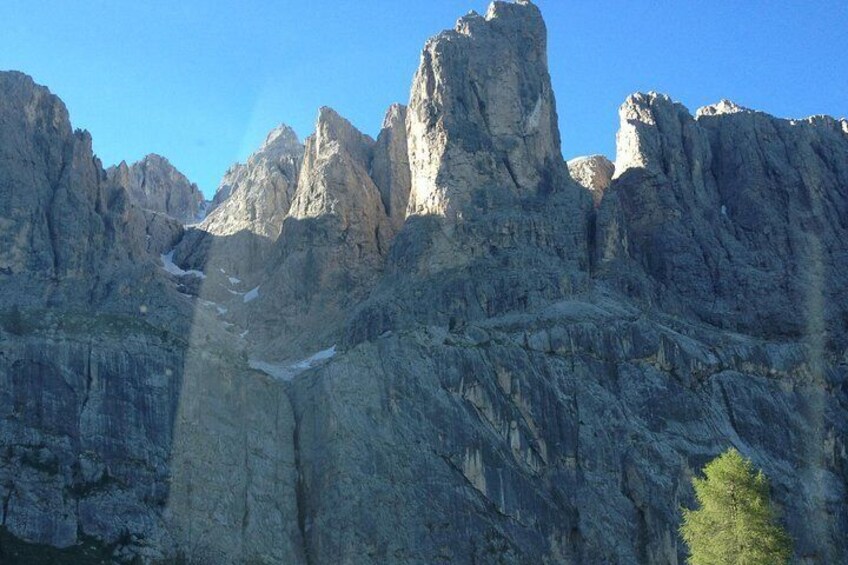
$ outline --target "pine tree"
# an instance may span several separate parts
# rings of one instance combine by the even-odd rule
[[[768,480],[762,472],[756,469],[751,461],[741,456],[737,450],[731,448],[704,467],[705,479],[695,478],[693,484],[699,508],[694,510],[684,509],[681,534],[690,551],[689,564],[694,565],[770,565],[787,563],[791,555],[791,540],[781,526],[777,524],[775,512],[770,503]]]

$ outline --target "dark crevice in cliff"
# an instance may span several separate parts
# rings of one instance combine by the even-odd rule
[[[472,81],[470,83],[471,88],[476,100],[478,110],[484,126],[486,130],[489,134],[490,138],[494,137],[492,133],[488,117],[485,101],[479,92],[479,88],[476,82]]]
[[[738,426],[732,405],[724,383],[719,382],[719,387],[723,402],[725,406],[730,424],[734,432],[738,437],[739,435]]]
[[[516,516],[511,515],[502,509],[471,481],[461,467],[454,462],[450,456],[434,450],[433,453],[447,464],[449,468],[462,478],[463,483],[467,486],[470,492],[476,493],[476,498],[486,507],[503,517],[519,523],[521,523]]]
[[[49,203],[45,210],[45,220],[48,231],[52,258],[53,276],[57,279],[59,278],[60,256],[58,241],[59,236],[54,217],[56,200],[60,187],[62,181],[65,177],[69,159],[67,155],[62,160],[61,168],[55,182],[51,187],[51,193]],[[73,149],[71,148],[70,160],[73,160]]]
[[[297,511],[297,524],[300,535],[302,548],[302,554],[306,565],[311,565],[313,562],[310,552],[307,534],[307,522],[308,518],[307,509],[307,489],[304,476],[301,457],[300,434],[300,416],[291,393],[285,389],[285,394],[288,398],[288,400],[293,409],[293,431],[292,436],[293,440],[294,464],[296,476],[295,497],[295,503]]]
[[[3,499],[2,512],[2,521],[0,521],[0,526],[5,526],[8,514],[10,502],[11,498],[15,492],[14,485],[9,485],[9,489],[6,495]]]
[[[516,176],[512,166],[509,160],[508,156],[504,156],[503,163],[512,181],[516,188],[516,189],[521,190]]]
[[[250,462],[250,448],[248,438],[245,436],[243,448],[244,449],[243,464],[243,468],[246,475],[242,496],[243,498],[243,511],[241,519],[241,539],[244,540],[248,539],[248,528],[250,517],[250,493],[253,481],[252,470]]]
[[[83,415],[85,412],[90,396],[94,378],[93,377],[93,369],[92,365],[94,361],[93,356],[93,343],[90,342],[88,346],[88,350],[85,367],[85,387],[83,393],[83,397],[80,406],[79,419],[81,420]]]
[[[593,207],[588,210],[586,219],[587,241],[587,255],[588,253],[587,267],[588,273],[590,277],[594,275],[597,259],[597,209]]]

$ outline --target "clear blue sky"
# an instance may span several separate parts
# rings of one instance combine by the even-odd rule
[[[24,70],[61,97],[69,107],[74,125],[92,132],[96,152],[107,166],[123,159],[133,161],[150,152],[164,154],[210,196],[228,165],[246,158],[262,141],[267,131],[282,121],[291,125],[303,138],[311,132],[318,106],[330,105],[364,131],[375,136],[389,103],[406,101],[423,42],[470,10],[484,11],[488,3],[481,0],[282,0],[261,2],[254,0],[1,0],[0,5],[0,69]],[[781,116],[799,117],[817,113],[848,116],[848,4],[847,0],[771,1],[601,1],[537,0],[548,22],[551,72],[558,103],[565,158],[596,152],[613,156],[618,107],[630,92],[653,90],[664,92],[693,109],[724,98]]]

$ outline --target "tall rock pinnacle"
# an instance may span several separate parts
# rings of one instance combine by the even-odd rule
[[[458,21],[454,30],[442,32],[426,43],[412,89],[408,119],[409,146],[412,186],[408,210],[410,214],[433,214],[453,217],[460,213],[474,192],[480,190],[504,190],[521,197],[554,189],[559,178],[566,175],[561,157],[555,103],[548,72],[546,46],[546,28],[539,10],[530,2],[493,2],[484,17],[473,12]]]
[[[406,128],[407,107],[394,103],[388,110],[374,148],[374,153],[371,165],[371,175],[380,191],[383,204],[393,229],[396,233],[400,229],[405,220],[411,185]]]
[[[284,124],[270,131],[263,145],[249,157],[246,164],[237,164],[229,169],[222,180],[213,202],[214,208],[200,227],[205,231],[219,236],[235,234],[244,231],[274,240],[279,234],[283,220],[288,213],[297,184],[297,180],[303,155],[303,146],[292,129]]]
[[[315,133],[307,139],[297,189],[270,262],[261,294],[255,304],[254,320],[272,329],[274,351],[287,351],[312,336],[321,341],[350,305],[361,299],[381,271],[383,260],[393,233],[378,188],[369,174],[376,141],[361,132],[332,109],[325,107],[320,109]],[[280,331],[281,325],[290,331]]]

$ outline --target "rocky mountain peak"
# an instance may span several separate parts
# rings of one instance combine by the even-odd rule
[[[683,168],[676,166],[676,162],[681,159],[703,161],[709,159],[709,148],[703,133],[697,129],[695,121],[687,108],[664,94],[649,92],[648,94],[636,93],[628,97],[619,109],[620,127],[616,137],[616,154],[614,179],[620,177],[632,169],[643,169],[649,172],[661,172],[672,175],[685,172]],[[684,143],[684,139],[691,140],[691,143]]]
[[[551,190],[564,175],[555,105],[547,66],[546,29],[538,9],[530,3],[494,2],[484,17],[473,13],[460,19],[454,29],[440,33],[426,43],[412,87],[408,119],[409,150],[412,185],[408,212],[412,214],[433,214],[450,217],[461,214],[475,191],[500,191],[520,198]]]
[[[697,110],[695,116],[697,118],[701,116],[710,116],[730,114],[752,112],[752,111],[731,101],[726,99],[722,99],[718,103],[702,107]]]
[[[371,176],[379,189],[385,212],[389,216],[393,231],[397,232],[405,221],[411,185],[406,128],[407,108],[399,104],[393,104],[387,111],[383,121],[382,128],[375,145],[371,165]]]
[[[138,162],[128,165],[124,162],[107,170],[107,178],[125,189],[134,203],[144,209],[164,214],[185,223],[197,222],[205,212],[204,198],[198,187],[172,165],[167,158],[157,154],[149,154]]]
[[[544,54],[544,25],[530,2],[495,2],[484,15],[471,14],[426,44],[409,107],[391,106],[376,142],[326,107],[304,148],[285,125],[275,129],[256,153],[228,173],[233,193],[200,225],[188,229],[161,213],[139,210],[123,187],[107,181],[86,132],[73,132],[63,103],[23,75],[0,73],[0,446],[0,558],[31,562],[366,563],[402,562],[509,563],[683,563],[687,549],[678,535],[682,506],[694,502],[691,479],[708,459],[732,444],[764,470],[801,563],[847,563],[848,399],[845,364],[848,339],[848,126],[827,116],[787,121],[722,102],[696,118],[665,94],[634,94],[622,105],[617,170],[603,157],[562,160]],[[567,164],[581,184],[608,186],[594,211],[588,192],[570,181]],[[134,183],[135,167],[121,162],[111,174]],[[169,167],[152,156],[143,166],[157,171]]]
[[[302,158],[304,148],[295,131],[289,126],[285,124],[280,124],[269,132],[259,149],[248,158],[246,163],[235,163],[226,171],[217,189],[210,206],[210,212],[215,209],[228,199],[240,186],[249,184],[252,188],[251,192],[255,192],[257,185],[256,181],[260,177],[266,177],[273,172],[269,170],[278,167],[287,167],[283,163],[298,161]],[[285,205],[287,212],[291,197],[290,193],[289,200]]]
[[[590,191],[596,206],[600,201],[604,192],[609,186],[615,171],[615,165],[605,155],[592,155],[572,159],[567,162],[568,169],[571,176],[577,183]]]
[[[615,175],[598,212],[600,252],[620,262],[618,274],[630,289],[662,284],[662,299],[718,325],[730,325],[755,333],[797,335],[805,330],[807,321],[791,305],[808,299],[812,292],[827,299],[830,311],[819,320],[831,324],[847,306],[837,296],[844,274],[830,258],[842,253],[844,217],[848,210],[845,192],[848,181],[848,143],[833,119],[786,120],[743,108],[726,101],[702,110],[697,119],[667,96],[652,93],[631,95],[622,107]],[[638,269],[644,269],[653,281],[634,283]],[[828,275],[812,281],[810,268]],[[841,326],[833,324],[834,335],[843,335]]]
[[[282,123],[270,131],[262,145],[245,162],[232,166],[225,174],[216,193],[211,212],[195,230],[191,231],[176,250],[176,259],[185,265],[198,269],[224,270],[229,273],[245,277],[266,267],[267,257],[282,228],[283,221],[288,215],[298,182],[304,149],[293,129]]]
[[[289,354],[302,346],[329,346],[338,338],[339,325],[350,307],[360,301],[370,289],[380,272],[393,232],[378,188],[370,173],[375,153],[381,153],[380,170],[388,173],[378,178],[389,181],[385,186],[390,190],[398,184],[392,173],[391,143],[385,135],[379,152],[376,142],[330,108],[319,109],[315,132],[307,139],[296,191],[262,283],[263,292],[250,307],[253,323],[251,331],[268,336],[267,353],[271,355]]]
[[[332,150],[330,146],[337,147],[343,150],[360,162],[366,162],[370,160],[370,153],[374,140],[369,136],[360,132],[346,119],[337,113],[334,109],[327,107],[320,107],[314,137],[315,150],[323,155]]]
[[[379,193],[368,173],[370,166],[374,141],[371,137],[360,132],[348,121],[331,108],[321,107],[317,118],[315,133],[307,139],[304,160],[297,191],[289,214],[296,218],[316,217],[326,214],[340,214],[347,217],[355,210],[374,207],[367,202],[375,196],[379,199]]]
[[[289,126],[285,124],[281,124],[269,132],[259,152],[266,152],[272,148],[277,149],[281,152],[295,152],[299,151],[302,145],[295,131]]]
[[[405,105],[398,103],[393,103],[386,111],[381,127],[381,131],[383,130],[395,128],[400,125],[405,123],[407,112],[407,108]]]

